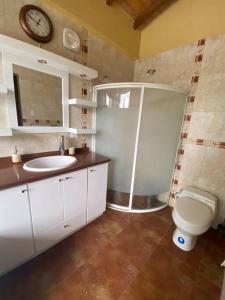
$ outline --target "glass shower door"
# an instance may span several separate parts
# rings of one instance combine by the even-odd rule
[[[111,161],[109,165],[108,182],[108,191],[107,200],[108,204],[115,206],[119,209],[127,210],[129,206],[130,191],[134,152],[140,99],[140,88],[110,88],[102,90],[97,90],[97,98],[98,100],[96,112],[96,128],[97,132],[96,137],[96,152],[111,158]]]
[[[144,95],[138,145],[137,154],[135,175],[134,179],[133,196],[131,208],[135,210],[153,210],[161,207],[168,202],[170,185],[179,137],[186,100],[186,96],[180,93],[163,89],[157,89],[145,88]]]

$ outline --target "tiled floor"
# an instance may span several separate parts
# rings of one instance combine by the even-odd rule
[[[188,253],[182,251],[173,245],[172,238],[173,226],[170,207],[157,212],[145,214],[128,214],[109,210],[101,217],[35,259],[0,279],[0,299],[59,300],[99,299],[104,300],[116,299],[123,300],[150,300],[179,299],[202,300],[219,299],[222,281],[223,271],[219,264],[225,259],[225,241],[217,238],[213,229],[209,231],[205,235],[201,236],[195,249]]]

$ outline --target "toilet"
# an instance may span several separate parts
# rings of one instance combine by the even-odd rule
[[[181,192],[177,200],[174,208],[172,214],[172,216],[177,228],[175,230],[173,234],[173,242],[181,249],[185,251],[191,251],[195,246],[197,241],[197,237],[205,232],[209,229],[217,211],[217,200],[216,196],[200,189],[192,187],[185,187]]]

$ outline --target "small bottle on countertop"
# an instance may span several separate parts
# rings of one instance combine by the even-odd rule
[[[75,148],[73,147],[69,147],[69,155],[74,155],[75,153]]]
[[[22,155],[18,154],[18,150],[16,146],[15,145],[15,150],[13,154],[12,155],[12,162],[14,163],[18,163],[22,162],[21,156]]]

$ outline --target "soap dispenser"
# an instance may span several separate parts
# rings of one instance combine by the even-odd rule
[[[12,162],[14,163],[18,163],[22,162],[21,156],[22,155],[18,154],[18,150],[16,145],[15,148],[13,155],[12,153]]]

